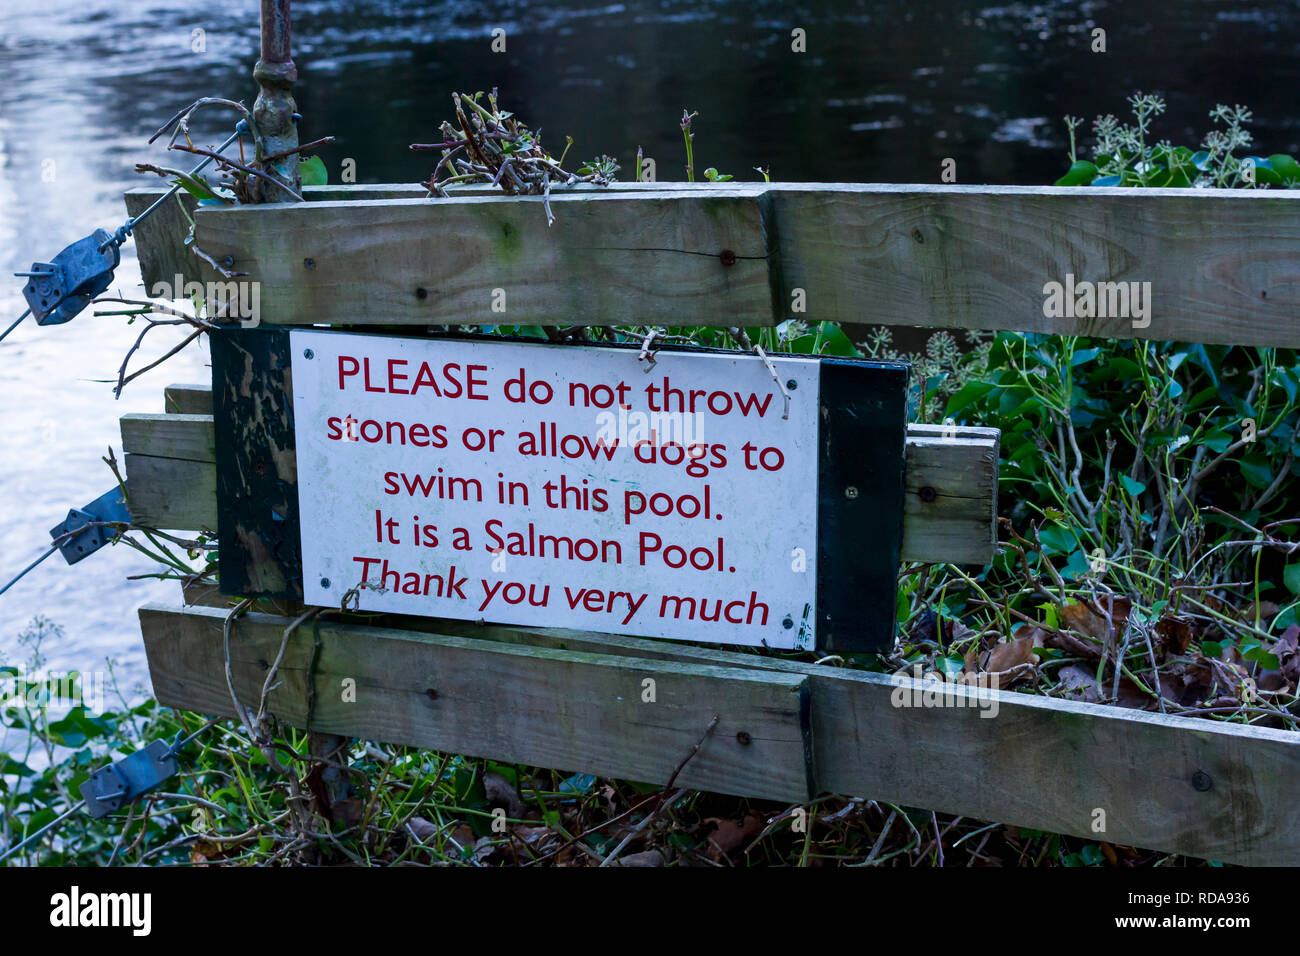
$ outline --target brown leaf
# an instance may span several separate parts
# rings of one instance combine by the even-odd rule
[[[475,841],[472,828],[467,824],[461,824],[452,833],[450,838],[456,846],[463,850],[467,850],[472,849]]]
[[[1034,660],[1033,649],[1042,645],[1045,632],[1040,628],[1022,624],[1015,631],[1011,640],[996,644],[984,655],[982,667],[976,672],[972,667],[969,657],[967,663],[967,671],[959,678],[961,682],[978,686],[995,686],[1001,689],[1009,686],[1019,679],[1029,676],[1033,672]]]
[[[527,845],[531,845],[543,840],[548,836],[557,835],[550,827],[546,826],[529,827],[520,825],[515,825],[512,831],[521,841]]]
[[[219,847],[209,842],[200,840],[195,843],[191,850],[191,863],[196,864],[204,864],[213,859],[219,859],[221,855],[221,851]]]
[[[1118,706],[1135,709],[1149,709],[1157,707],[1158,703],[1151,695],[1144,691],[1131,679],[1126,675],[1121,675],[1118,687],[1118,695],[1115,702]],[[1113,689],[1113,677],[1109,680],[1104,682],[1108,695]]]
[[[332,822],[343,827],[352,826],[360,822],[365,810],[365,801],[358,797],[352,797],[336,801],[331,806]]]
[[[486,859],[502,848],[496,837],[490,835],[486,835],[478,839],[474,845],[472,857],[476,861],[481,861]]]
[[[1061,668],[1058,674],[1058,678],[1062,684],[1067,696],[1071,699],[1094,703],[1100,700],[1100,695],[1094,669],[1089,669],[1077,664],[1070,664]]]
[[[1300,684],[1300,624],[1291,624],[1275,644],[1273,652],[1279,659],[1283,676],[1288,680],[1293,688]]]
[[[438,831],[438,827],[430,821],[421,817],[413,817],[408,822],[408,826],[415,839],[421,843],[426,843],[434,837]]]
[[[762,816],[758,810],[750,810],[740,824],[728,819],[713,817],[705,820],[715,825],[715,829],[708,839],[717,853],[711,853],[716,859],[719,855],[728,854],[738,849],[756,837],[762,830]]]
[[[1255,685],[1246,668],[1239,663],[1233,661],[1211,660],[1210,664],[1215,683],[1223,696],[1231,696],[1239,702],[1254,698]]]
[[[1176,616],[1167,614],[1158,621],[1154,629],[1159,639],[1158,649],[1162,657],[1177,656],[1185,652],[1192,638],[1192,630],[1189,622]]]
[[[484,774],[482,779],[486,796],[490,805],[504,808],[508,817],[514,819],[522,819],[525,812],[525,807],[514,786],[500,773],[489,771]]]

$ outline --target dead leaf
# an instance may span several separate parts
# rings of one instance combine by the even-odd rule
[[[488,801],[491,806],[505,808],[507,817],[514,819],[523,819],[526,809],[514,786],[502,774],[492,771],[485,772],[482,779],[485,792]]]
[[[1100,695],[1094,669],[1085,668],[1077,664],[1070,664],[1061,668],[1058,673],[1058,677],[1068,698],[1088,702],[1096,702],[1100,701]]]
[[[1300,624],[1291,624],[1274,645],[1273,652],[1280,662],[1282,675],[1290,682],[1292,688],[1296,688],[1300,683]]]
[[[333,802],[331,806],[332,822],[337,825],[344,827],[352,826],[360,822],[365,810],[365,801],[358,797],[351,797]]]
[[[516,824],[512,831],[525,845],[532,845],[538,843],[547,837],[557,835],[554,830],[547,826],[528,827]]]
[[[421,817],[413,817],[408,822],[408,826],[412,834],[418,842],[424,844],[433,838],[438,832],[438,827],[430,821]]]
[[[1118,706],[1134,709],[1151,709],[1158,706],[1158,702],[1151,695],[1140,688],[1137,683],[1122,673],[1118,686],[1117,695],[1115,702]],[[1105,687],[1108,694],[1114,689],[1113,678],[1104,682]]]
[[[710,855],[716,860],[722,855],[731,853],[755,838],[762,830],[762,816],[758,810],[750,810],[740,824],[728,819],[713,817],[704,821],[715,824],[715,830],[708,837],[711,847]]]
[[[1159,639],[1158,649],[1162,657],[1176,656],[1184,653],[1189,645],[1192,637],[1192,631],[1190,623],[1185,619],[1172,615],[1165,615],[1156,624],[1154,630]]]
[[[489,835],[480,838],[474,845],[472,856],[473,860],[480,862],[493,855],[501,846],[496,837]]]
[[[977,671],[972,666],[973,662],[968,654],[966,672],[959,677],[960,682],[977,686],[1007,688],[1016,681],[1032,674],[1034,666],[1033,648],[1042,646],[1045,631],[1035,626],[1021,625],[1013,633],[1011,640],[996,644],[983,656],[983,664]]]
[[[472,828],[467,824],[461,824],[451,834],[450,839],[456,849],[467,851],[473,847],[475,839]]]

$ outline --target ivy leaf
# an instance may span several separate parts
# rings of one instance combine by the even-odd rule
[[[1285,154],[1273,154],[1267,158],[1272,168],[1284,181],[1293,182],[1300,181],[1300,165],[1292,156]]]
[[[1121,473],[1119,477],[1120,481],[1124,488],[1131,496],[1136,497],[1146,490],[1146,484],[1134,479],[1127,474]]]
[[[1055,186],[1083,186],[1090,185],[1098,175],[1098,168],[1094,163],[1086,161],[1076,161],[1063,176],[1054,183]]]
[[[1283,573],[1283,579],[1286,586],[1292,593],[1300,595],[1300,562],[1287,565]]]
[[[325,165],[319,156],[314,156],[308,159],[300,159],[298,166],[299,175],[303,186],[322,186],[328,183],[328,175]]]

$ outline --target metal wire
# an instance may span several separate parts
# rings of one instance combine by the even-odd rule
[[[30,313],[30,308],[25,310],[3,333],[0,333],[0,342],[11,333]]]
[[[170,198],[183,188],[182,183],[179,181],[137,217],[129,218],[125,224],[118,229],[112,239],[101,246],[101,251],[110,244],[122,245],[135,227],[159,208]],[[212,152],[219,154],[243,134],[238,127],[228,138]],[[211,156],[204,159],[191,169],[188,174],[192,176],[200,172],[216,160],[216,156]]]
[[[82,799],[62,814],[40,829],[0,854],[0,863],[45,834],[85,806],[86,800]],[[212,718],[187,737],[181,739],[181,734],[177,733],[177,739],[169,750],[169,755],[174,756],[196,738],[219,722],[222,718]],[[187,794],[157,793],[156,796],[171,798],[199,799]],[[122,839],[118,843],[110,857],[109,864],[111,866],[122,847]]]
[[[54,545],[47,551],[0,589],[0,595],[3,594],[29,572],[58,550],[58,546]]]
[[[0,855],[0,863],[30,843],[42,836],[51,829],[84,807],[86,802],[83,798],[58,817],[42,828],[13,846]]]

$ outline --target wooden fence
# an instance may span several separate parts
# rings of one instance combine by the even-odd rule
[[[548,231],[539,204],[468,189],[454,199],[425,202],[413,186],[322,187],[307,204],[199,211],[198,237],[205,251],[262,283],[262,320],[272,324],[492,324],[490,292],[505,286],[518,324],[764,325],[788,319],[794,290],[803,290],[811,318],[944,327],[998,328],[1284,346],[1300,346],[1300,194],[1281,192],[791,185],[662,187],[634,185],[552,198],[558,223]],[[292,637],[269,708],[291,726],[662,784],[717,713],[720,724],[678,780],[686,786],[800,802],[824,792],[852,794],[989,820],[1240,863],[1300,863],[1300,739],[1293,733],[995,691],[996,720],[979,707],[898,707],[912,680],[669,642],[581,632],[389,616],[369,627],[326,619]],[[910,426],[905,449],[904,560],[980,564],[990,559],[995,541],[998,434],[992,429]],[[131,511],[138,525],[179,530],[215,529],[217,512],[212,397],[205,386],[171,386],[163,414],[122,417]],[[190,586],[183,608],[143,608],[141,624],[157,697],[164,705],[229,715],[221,625],[236,596]],[[1153,312],[1145,327],[1126,317],[1047,318],[1043,283],[1070,274],[1089,281],[1151,281]],[[231,658],[237,692],[254,697],[297,606],[266,601],[240,620]],[[182,242],[188,227],[178,208],[150,219],[137,234],[146,283],[206,278]],[[341,703],[335,690],[344,678],[356,681],[357,702]],[[657,707],[639,704],[644,679],[657,682]],[[158,193],[137,189],[126,197],[133,214]],[[1105,834],[1093,831],[1096,809],[1105,811]]]

